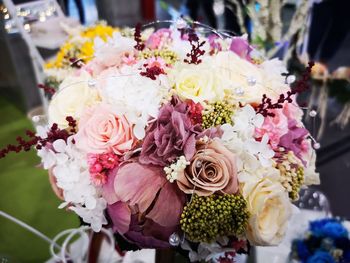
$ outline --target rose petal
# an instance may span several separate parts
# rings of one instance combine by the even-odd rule
[[[155,204],[151,211],[150,211],[146,217],[151,219],[155,222],[163,226],[173,226],[178,225],[180,218],[181,213],[185,202],[185,198],[184,194],[180,192],[176,185],[171,183],[167,182],[162,188]]]
[[[159,190],[164,184],[166,181],[162,168],[158,167],[150,166],[146,165],[142,165],[138,163],[128,163],[119,168],[114,182],[114,186],[115,192],[119,200],[125,202],[129,202],[129,205],[133,206],[137,204],[140,211],[142,213],[146,211],[153,201]]]
[[[114,185],[115,178],[118,170],[118,168],[116,168],[108,174],[107,181],[107,183],[102,186],[102,194],[103,198],[107,201],[108,204],[112,204],[118,201],[118,198],[115,192]]]
[[[126,233],[129,229],[129,227],[131,220],[131,213],[129,208],[128,205],[122,202],[117,202],[112,205],[107,206],[108,213],[113,223],[113,230],[118,232],[118,233],[122,234]]]

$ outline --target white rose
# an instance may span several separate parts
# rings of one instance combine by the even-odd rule
[[[192,64],[188,64],[181,62],[176,65],[169,73],[169,77],[172,84],[177,94],[183,99],[192,99],[195,103],[204,101],[213,102],[223,99],[225,95],[220,77],[216,75],[214,70],[212,66],[212,58],[206,57],[200,64],[196,65]]]
[[[213,64],[215,69],[216,75],[220,77],[225,85],[224,89],[229,90],[233,98],[242,103],[260,103],[264,94],[265,94],[272,99],[277,99],[280,94],[289,90],[288,86],[284,84],[284,80],[280,73],[282,70],[277,60],[269,61],[265,62],[261,65],[257,65],[253,64],[248,61],[241,58],[233,52],[229,51],[221,52],[214,56],[214,62]],[[248,80],[254,79],[255,83],[254,85]]]
[[[60,86],[59,91],[55,94],[50,103],[48,111],[49,121],[50,124],[56,123],[61,128],[68,128],[68,123],[66,120],[66,116],[71,116],[78,121],[82,113],[85,108],[93,105],[100,101],[99,95],[97,89],[91,88],[88,85],[88,80],[90,79],[90,75],[84,71],[78,76],[72,76],[65,79]]]
[[[262,72],[262,79],[264,87],[268,89],[266,94],[271,98],[276,98],[282,93],[286,94],[285,93],[290,90],[290,86],[285,83],[285,77],[281,75],[283,74],[281,73],[286,73],[288,72],[282,61],[276,58],[273,59],[264,61],[259,67],[261,68]]]
[[[244,183],[242,190],[243,196],[247,201],[248,209],[250,213],[250,216],[247,229],[247,239],[254,245],[266,246],[277,245],[281,242],[285,235],[288,221],[292,213],[292,205],[289,200],[288,194],[282,185],[270,177],[256,178],[257,180]]]

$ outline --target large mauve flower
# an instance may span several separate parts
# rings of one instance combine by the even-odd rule
[[[288,133],[282,136],[280,139],[279,145],[283,147],[288,151],[292,151],[304,164],[305,165],[306,164],[302,157],[308,149],[306,142],[306,136],[310,133],[305,128],[297,126],[297,121],[292,119],[291,119],[289,120],[288,121]]]
[[[143,165],[137,162],[130,162],[122,165],[109,175],[107,184],[104,188],[104,196],[109,204],[107,209],[113,224],[113,229],[130,241],[141,247],[160,248],[170,247],[168,240],[170,235],[174,232],[178,230],[180,218],[185,201],[185,195],[180,191],[176,185],[167,181],[164,172],[161,167],[148,165]]]
[[[191,159],[195,152],[196,135],[198,135],[201,131],[200,125],[193,125],[189,116],[188,115],[189,107],[185,102],[181,102],[178,98],[173,98],[171,102],[163,106],[160,110],[157,120],[152,124],[150,126],[146,132],[146,136],[143,143],[140,158],[140,162],[144,164],[151,164],[165,166],[174,161],[178,156],[185,155],[187,161]]]
[[[193,157],[189,166],[178,176],[177,183],[181,190],[188,194],[195,193],[201,196],[208,196],[217,192],[222,193],[233,194],[238,191],[238,184],[237,175],[236,158],[234,154],[225,147],[217,140],[214,139],[207,144],[203,142],[199,141],[196,148],[197,151]]]
[[[250,52],[254,49],[249,45],[249,43],[246,37],[233,37],[230,46],[230,50],[235,53],[243,59],[245,59],[251,62],[252,61],[250,56]]]
[[[77,147],[82,150],[88,153],[103,154],[101,153],[113,152],[118,155],[120,155],[130,150],[136,141],[135,137],[132,130],[132,126],[124,116],[116,113],[111,105],[104,104],[100,104],[92,108],[86,110],[79,122],[79,130],[75,138]]]

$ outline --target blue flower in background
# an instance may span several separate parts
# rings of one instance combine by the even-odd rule
[[[348,232],[346,228],[341,224],[338,222],[329,222],[325,224],[323,228],[324,235],[335,239],[348,236]]]
[[[306,245],[303,241],[304,240],[297,240],[295,244],[296,246],[298,257],[303,261],[304,261],[311,255],[309,250],[308,249]]]
[[[337,220],[333,219],[323,219],[321,220],[317,220],[310,223],[310,231],[311,231],[313,235],[320,237],[328,237],[336,239],[339,238],[348,236],[348,232],[346,228]]]
[[[296,259],[303,263],[350,263],[350,245],[349,232],[341,222],[340,220],[336,219],[327,218],[325,219],[317,220],[310,222],[309,229],[304,238],[294,240],[292,244],[292,258]]]
[[[307,260],[306,263],[336,263],[336,262],[330,254],[326,252],[322,251],[316,251],[314,255]]]
[[[350,251],[348,250],[349,251],[345,251],[343,255],[343,262],[350,262]]]
[[[311,232],[315,233],[321,231],[325,224],[330,223],[328,222],[332,222],[336,221],[334,219],[326,218],[324,219],[316,220],[309,223],[309,227]]]

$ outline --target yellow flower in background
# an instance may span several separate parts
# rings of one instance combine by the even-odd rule
[[[114,32],[118,32],[120,30],[106,25],[100,24],[97,25],[92,27],[87,28],[86,30],[81,33],[81,35],[83,38],[94,39],[95,37],[99,37],[106,41],[108,37],[111,37]]]
[[[94,46],[93,42],[85,42],[82,46],[80,50],[80,58],[82,58],[85,62],[89,61],[92,57],[94,53]]]
[[[87,28],[81,32],[79,38],[75,36],[71,36],[61,47],[57,54],[55,59],[49,62],[44,66],[48,69],[57,68],[64,68],[69,67],[71,63],[69,59],[73,58],[77,59],[81,59],[87,62],[92,59],[94,52],[94,38],[98,37],[105,41],[112,36],[114,32],[118,32],[119,30],[118,28],[114,28],[103,24],[99,24]]]

